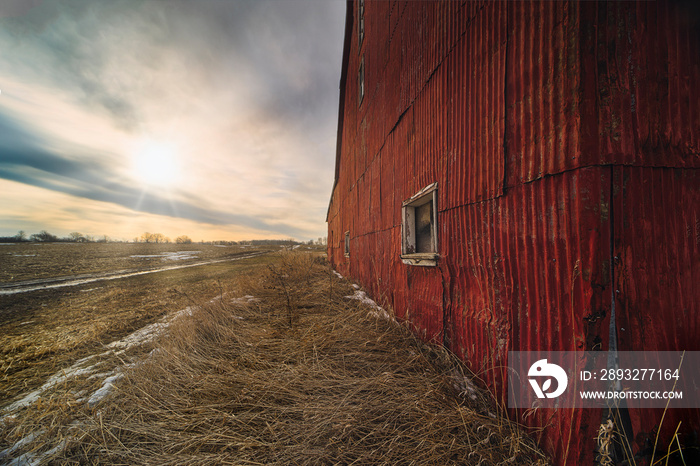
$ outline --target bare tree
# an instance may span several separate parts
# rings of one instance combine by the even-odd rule
[[[152,233],[148,232],[144,232],[141,236],[141,242],[149,243],[154,242],[154,236]]]
[[[187,236],[185,235],[184,235],[177,237],[176,240],[175,240],[177,244],[191,244],[192,242],[192,240]]]
[[[54,235],[51,234],[45,230],[41,230],[38,234],[32,234],[30,238],[32,241],[43,242],[50,242],[57,241],[58,237]]]
[[[27,235],[25,231],[23,230],[19,230],[15,237],[18,241],[23,242],[21,241],[26,241],[27,237]]]
[[[78,232],[71,232],[69,235],[71,241],[76,242],[80,242],[85,241],[85,238],[82,233]]]

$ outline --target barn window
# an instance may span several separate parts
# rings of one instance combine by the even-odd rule
[[[350,234],[348,230],[346,233],[345,231],[344,248],[344,253],[346,257],[349,257],[350,253]]]
[[[364,59],[363,55],[360,65],[358,75],[358,87],[359,97],[358,105],[362,103],[365,93],[365,76]]]
[[[359,19],[358,24],[358,32],[359,46],[361,46],[363,42],[364,36],[364,0],[360,0],[358,3],[358,15]]]
[[[437,266],[438,251],[437,234],[437,183],[433,183],[420,191],[404,202],[402,208],[402,244],[401,259],[408,265]]]

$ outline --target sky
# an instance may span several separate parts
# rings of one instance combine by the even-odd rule
[[[145,232],[158,232],[172,238],[185,234],[196,241],[293,238],[304,241],[326,236],[325,217],[333,181],[345,5],[343,0],[0,0],[0,236],[11,236],[22,230],[30,234],[45,230],[62,237],[74,232],[129,241]]]

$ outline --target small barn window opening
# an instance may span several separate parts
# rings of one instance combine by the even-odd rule
[[[348,230],[346,233],[345,231],[344,248],[344,255],[349,258],[350,252],[350,234]]]
[[[365,93],[365,74],[364,59],[364,55],[361,60],[359,69],[358,74],[358,84],[359,100],[358,105],[362,103]]]
[[[433,183],[421,190],[403,203],[402,208],[402,245],[401,258],[403,262],[409,265],[436,266],[438,255],[437,228],[437,183]]]
[[[361,46],[363,42],[364,36],[364,0],[360,0],[358,3],[358,15],[359,19],[358,24],[358,34],[359,46]]]

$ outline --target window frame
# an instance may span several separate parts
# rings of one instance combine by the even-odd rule
[[[359,17],[358,26],[358,48],[361,48],[364,38],[365,31],[364,30],[364,10],[365,6],[364,4],[364,0],[358,0],[358,19]]]
[[[438,183],[436,182],[425,187],[402,203],[401,253],[400,257],[404,263],[408,265],[429,266],[436,266],[439,257],[438,240],[438,229],[437,220],[438,216],[437,203],[437,195]],[[431,235],[430,240],[432,252],[416,252],[416,218],[415,209],[428,203],[432,203]]]
[[[344,237],[344,256],[346,257],[350,257],[350,232],[346,230]]]
[[[362,55],[358,71],[358,107],[362,104],[365,94],[365,66],[364,55]]]

